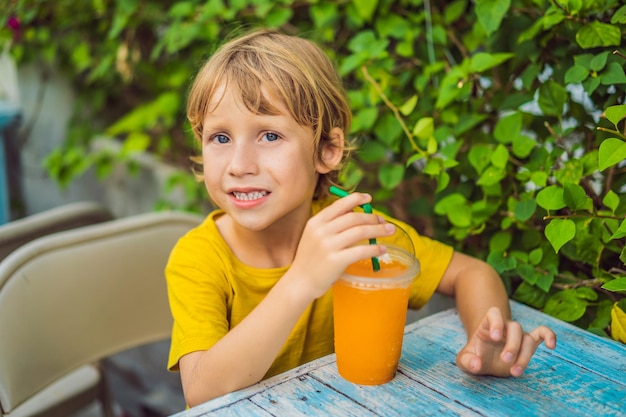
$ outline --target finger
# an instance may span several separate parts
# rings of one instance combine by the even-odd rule
[[[477,374],[481,373],[483,364],[482,359],[478,356],[470,352],[466,351],[461,351],[457,356],[456,361],[457,365],[462,371],[473,374]]]
[[[541,341],[544,341],[546,345],[549,349],[554,349],[556,346],[556,334],[549,328],[545,326],[540,326],[533,330],[529,333],[532,338],[536,341],[537,345],[541,344]]]
[[[530,334],[526,334],[523,338],[520,348],[519,353],[513,365],[510,370],[512,376],[518,376],[522,375],[524,371],[527,367],[529,363],[531,358],[535,352],[538,346],[541,342],[538,343]]]
[[[491,307],[488,311],[486,316],[487,320],[487,324],[490,338],[494,341],[497,342],[502,340],[504,332],[504,319],[502,313],[500,309],[496,307]]]
[[[527,334],[525,334],[520,348],[520,352],[514,364],[511,368],[511,374],[514,376],[520,376],[528,365],[533,355],[541,343],[545,341],[547,346],[552,349],[556,346],[556,336],[553,331],[545,326],[540,326]]]
[[[344,214],[353,211],[357,207],[364,204],[370,203],[372,199],[370,194],[356,192],[337,200],[319,212],[318,215],[327,220],[330,220]]]
[[[509,321],[506,326],[506,338],[504,347],[501,354],[501,359],[506,363],[511,363],[518,357],[524,335],[523,329],[519,323],[513,321]]]

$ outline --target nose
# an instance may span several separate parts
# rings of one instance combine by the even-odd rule
[[[236,140],[231,155],[231,160],[229,161],[228,170],[229,175],[234,176],[238,176],[253,175],[258,173],[258,156],[252,144],[244,140]]]

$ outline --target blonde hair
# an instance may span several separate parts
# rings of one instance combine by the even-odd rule
[[[197,140],[201,142],[203,129],[203,121],[210,110],[209,105],[218,87],[235,88],[241,95],[241,100],[248,110],[257,114],[273,115],[280,113],[263,94],[263,89],[269,89],[282,99],[291,116],[299,124],[313,129],[316,162],[323,162],[322,154],[325,146],[334,146],[330,137],[331,129],[340,127],[346,137],[350,128],[351,113],[341,81],[328,56],[315,44],[311,41],[270,30],[256,30],[226,43],[204,64],[192,84],[187,105],[187,116]],[[328,186],[336,182],[339,171],[348,158],[352,148],[349,143],[344,143],[344,152],[341,163],[327,174],[320,175],[316,191],[316,198],[326,195]],[[196,156],[193,161],[200,165],[202,159]]]

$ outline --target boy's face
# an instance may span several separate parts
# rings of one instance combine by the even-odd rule
[[[264,91],[265,95],[282,114],[276,115],[260,115],[250,112],[240,100],[239,91],[222,87],[217,90],[211,103],[211,112],[206,115],[203,123],[202,146],[205,185],[212,200],[240,225],[251,230],[261,231],[279,222],[309,218],[310,207],[319,174],[328,172],[324,165],[315,162],[314,153],[313,130],[298,124],[289,114],[283,103],[269,91]]]

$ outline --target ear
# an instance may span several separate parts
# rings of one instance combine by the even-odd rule
[[[320,158],[316,163],[316,169],[321,174],[325,174],[335,169],[340,163],[343,157],[344,145],[344,131],[340,128],[336,127],[331,129],[328,140],[323,140],[320,145],[322,147],[319,152]]]

